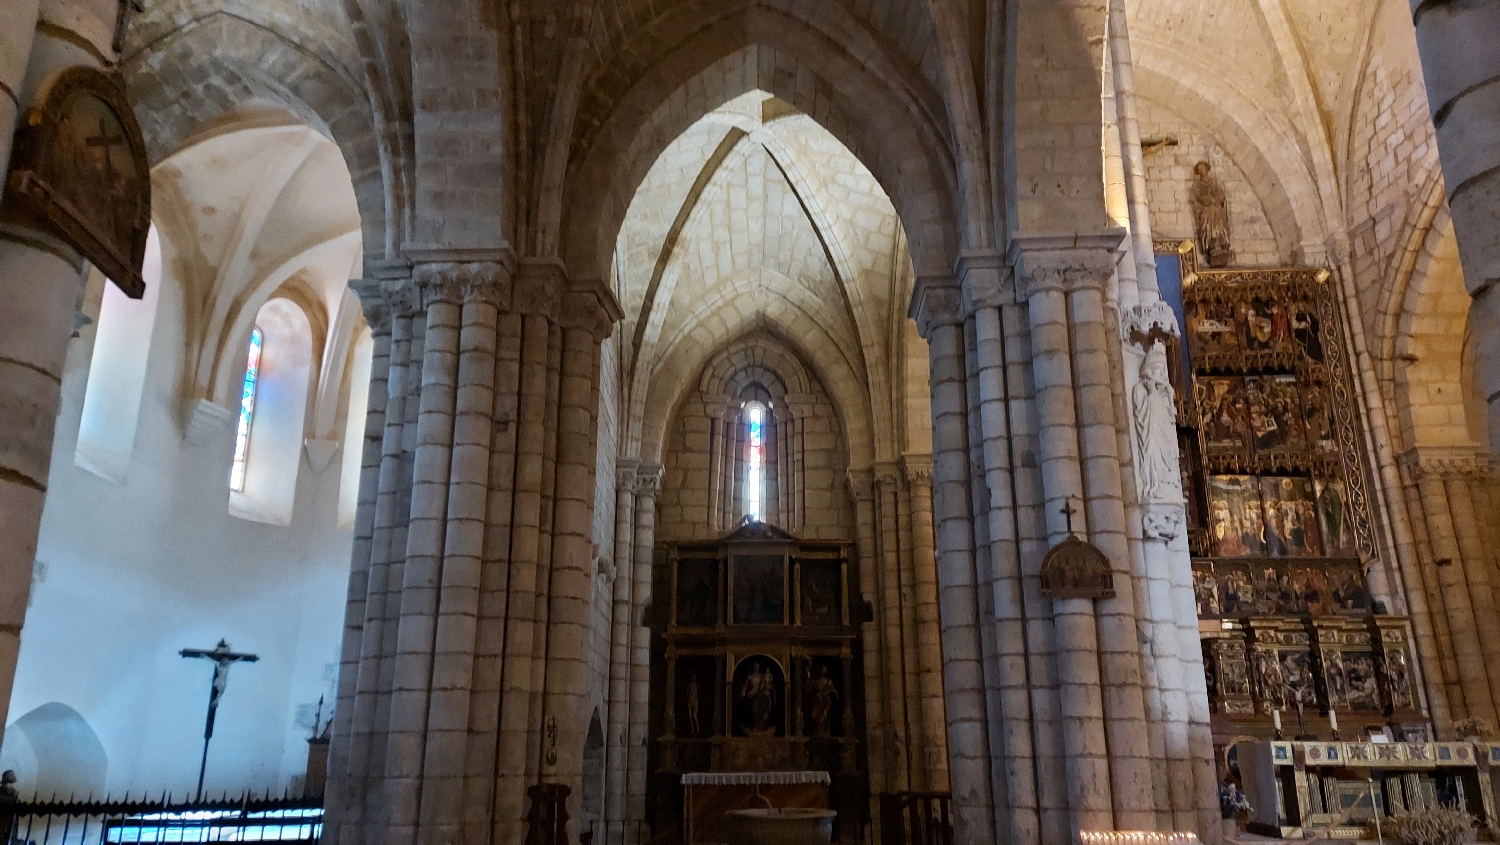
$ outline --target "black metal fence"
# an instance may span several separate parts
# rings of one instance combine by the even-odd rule
[[[247,796],[236,799],[175,801],[168,795],[158,799],[0,803],[0,845],[152,845],[156,843],[201,843],[224,842],[265,843],[315,843],[321,837],[323,821],[322,797],[258,799]]]

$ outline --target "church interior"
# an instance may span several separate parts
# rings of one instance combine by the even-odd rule
[[[1426,845],[1500,840],[1500,44],[1500,0],[253,0],[0,0],[0,789],[0,845],[245,841],[375,845],[1063,845],[1315,840]]]

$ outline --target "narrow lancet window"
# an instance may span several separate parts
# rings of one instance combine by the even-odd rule
[[[252,330],[243,385],[242,396],[230,483],[232,491],[241,491],[245,490],[247,461],[251,429],[253,424],[263,342],[263,332],[257,327]]]
[[[748,448],[746,487],[746,514],[749,519],[758,522],[763,520],[764,476],[764,436],[763,432],[765,409],[761,404],[751,404],[746,411],[747,428],[746,437]]]

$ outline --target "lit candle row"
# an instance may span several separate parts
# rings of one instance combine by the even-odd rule
[[[1200,841],[1195,833],[1187,832],[1176,832],[1164,833],[1145,831],[1081,831],[1080,836],[1081,842],[1103,845],[1195,845]]]

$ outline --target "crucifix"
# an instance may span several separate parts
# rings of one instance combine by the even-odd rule
[[[259,655],[233,652],[225,640],[221,639],[215,648],[210,650],[196,649],[184,649],[179,652],[182,658],[201,658],[211,660],[215,665],[208,704],[204,736],[204,741],[197,786],[197,799],[201,799],[203,787],[209,743],[213,735],[217,707],[226,688],[229,668],[236,662],[252,663],[259,661]]]
[[[1065,506],[1059,512],[1065,516],[1067,530],[1070,535],[1074,535],[1073,522],[1073,518],[1078,512],[1071,504],[1071,499],[1074,498],[1070,495],[1065,497]]]

